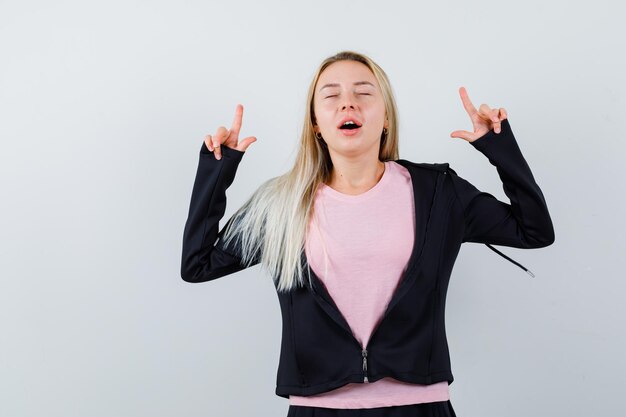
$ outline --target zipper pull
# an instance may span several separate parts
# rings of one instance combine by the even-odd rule
[[[362,382],[368,382],[367,373],[367,349],[363,349],[362,351],[363,363],[364,381]]]

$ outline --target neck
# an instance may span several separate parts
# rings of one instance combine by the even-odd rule
[[[360,194],[372,188],[379,182],[383,175],[385,168],[385,164],[377,159],[359,160],[349,160],[338,158],[340,160],[334,160],[330,175],[330,179],[326,185],[340,192],[353,195]]]

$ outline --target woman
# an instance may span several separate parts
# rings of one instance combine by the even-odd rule
[[[239,140],[243,109],[239,104],[231,130],[220,127],[214,135],[207,135],[203,143],[183,239],[181,277],[188,282],[206,282],[260,263],[274,280],[283,316],[283,333],[276,394],[289,399],[289,416],[455,416],[447,391],[452,377],[445,333],[444,310],[448,282],[461,242],[476,242],[492,244],[523,248],[546,247],[554,242],[554,231],[544,198],[512,134],[505,109],[481,105],[477,111],[464,88],[460,89],[461,100],[473,124],[473,131],[454,130],[450,137],[464,139],[485,155],[497,169],[511,204],[502,202],[458,176],[448,164],[417,163],[398,158],[398,122],[394,97],[386,74],[374,61],[359,53],[345,50],[323,61],[310,85],[300,146],[294,166],[287,174],[265,181],[219,232],[218,223],[225,211],[225,193],[247,148],[257,140],[252,136]]]

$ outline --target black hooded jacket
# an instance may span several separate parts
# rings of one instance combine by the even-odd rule
[[[526,269],[494,248],[490,244],[520,248],[541,248],[554,243],[554,229],[543,194],[535,180],[511,130],[509,120],[505,119],[498,134],[492,130],[469,144],[485,155],[497,171],[510,204],[500,201],[490,194],[479,190],[460,176],[446,163],[417,163],[402,159],[395,161],[409,170],[414,190],[416,223],[414,246],[407,266],[381,320],[371,336],[367,346],[362,347],[321,281],[309,266],[303,249],[301,260],[311,282],[289,292],[277,292],[282,316],[282,341],[276,381],[276,395],[287,398],[291,395],[307,396],[332,390],[348,383],[373,382],[387,376],[410,383],[430,384],[447,380],[450,385],[453,380],[445,328],[445,305],[447,289],[453,266],[462,243],[467,242],[483,243],[521,268]],[[203,142],[187,220],[184,228],[181,273],[183,280],[194,283],[210,281],[245,269],[236,248],[224,247],[218,227],[226,208],[226,191],[233,181],[244,152],[222,146],[222,160],[217,160]]]

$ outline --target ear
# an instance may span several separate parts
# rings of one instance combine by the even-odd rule
[[[389,128],[389,123],[387,119],[386,119],[384,123],[384,127],[387,128]]]

